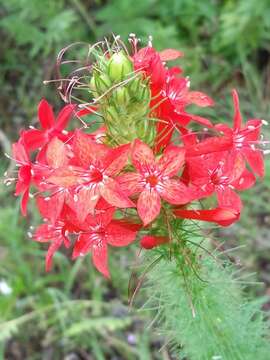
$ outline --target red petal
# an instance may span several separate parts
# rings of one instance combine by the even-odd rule
[[[140,171],[151,168],[155,163],[155,158],[153,152],[148,145],[147,145],[138,139],[136,139],[134,143],[134,146],[132,152],[132,161],[134,166]]]
[[[22,141],[19,140],[19,141],[13,144],[12,145],[12,155],[15,160],[20,164],[29,164],[30,162],[30,160],[27,152],[22,142]]]
[[[59,217],[64,205],[65,198],[65,194],[62,190],[61,192],[58,192],[51,196],[46,198],[42,197],[37,197],[37,205],[40,212],[43,218],[51,219],[49,220],[51,221],[53,225]]]
[[[181,181],[173,179],[167,179],[169,180],[163,182],[163,184],[162,188],[159,192],[160,196],[166,201],[172,204],[185,204],[191,201],[191,196],[190,196],[188,187],[184,185]]]
[[[23,131],[23,133],[22,134],[25,145],[28,151],[32,151],[38,149],[46,144],[47,141],[46,132],[44,131],[33,129],[31,130]]]
[[[106,278],[110,278],[110,276],[108,268],[108,259],[107,246],[104,242],[100,242],[99,245],[93,246],[92,251],[92,260],[94,265],[100,273],[101,272]]]
[[[53,127],[55,120],[52,108],[48,102],[44,99],[42,99],[39,104],[38,107],[38,115],[41,126],[44,129],[49,129]]]
[[[42,224],[38,226],[34,234],[34,235],[33,239],[38,242],[46,242],[51,241],[52,237],[52,225],[48,224]]]
[[[26,216],[27,212],[27,206],[29,198],[29,189],[27,189],[24,193],[21,200],[21,211],[23,216]]]
[[[245,170],[239,178],[234,182],[231,184],[238,190],[245,190],[250,188],[255,184],[256,180],[256,179],[253,173],[252,173],[246,169]]]
[[[146,249],[151,249],[155,247],[169,242],[169,239],[166,237],[156,236],[152,236],[146,235],[145,237],[144,235],[140,242],[141,247],[145,248]]]
[[[110,178],[108,178],[104,184],[100,188],[100,192],[101,194],[108,203],[112,205],[121,208],[125,208],[132,207],[136,206],[133,203],[122,190],[119,184],[114,180]]]
[[[94,234],[84,233],[86,234],[80,234],[76,241],[73,249],[72,258],[74,259],[78,257],[78,256],[82,256],[85,255],[92,250],[92,246],[95,241],[95,237]]]
[[[263,177],[265,173],[264,164],[264,160],[263,155],[260,150],[254,150],[250,148],[244,148],[243,151],[245,157],[247,161],[254,173],[261,177]]]
[[[138,173],[133,173],[129,172],[131,173],[124,173],[124,174],[117,177],[116,179],[120,186],[122,191],[129,196],[135,193],[141,192],[143,189],[143,188],[139,181],[141,180],[141,175]]]
[[[163,61],[168,61],[175,60],[180,57],[184,56],[185,55],[181,52],[175,49],[172,49],[168,48],[170,49],[165,49],[160,52],[159,51],[160,59]]]
[[[227,208],[234,209],[238,212],[240,213],[242,209],[242,203],[240,198],[238,194],[231,189],[231,188],[227,186],[223,189],[221,189],[217,191],[217,195],[218,203],[221,208]]]
[[[193,157],[201,155],[224,151],[229,150],[231,149],[233,145],[232,138],[226,137],[211,137],[197,144],[186,147],[186,156],[189,157]]]
[[[57,117],[54,129],[60,131],[60,132],[65,129],[76,107],[76,105],[72,104],[68,104],[70,105],[66,105],[60,112]]]
[[[241,128],[242,121],[242,117],[240,111],[239,103],[239,99],[237,91],[234,89],[232,92],[233,101],[234,105],[234,109],[235,113],[234,114],[234,121],[233,119],[234,125],[233,124],[234,131],[239,131]]]
[[[189,91],[186,96],[189,102],[198,106],[203,107],[213,106],[215,101],[205,94],[201,92],[195,91]]]
[[[164,152],[158,163],[159,166],[164,176],[173,176],[177,174],[182,166],[183,166],[185,158],[185,150],[186,149],[175,146],[169,146]]]
[[[106,230],[106,239],[108,243],[110,245],[119,247],[128,245],[135,240],[137,232],[129,228],[128,224],[124,225],[119,221],[112,221],[108,226]]]
[[[54,240],[50,246],[49,246],[46,257],[46,272],[49,272],[51,270],[52,264],[52,260],[55,253],[60,247],[62,244],[62,240],[63,239],[59,238],[55,241]]]
[[[106,175],[111,176],[116,174],[119,173],[126,164],[128,159],[130,148],[130,144],[126,144],[111,150],[108,154],[107,158],[105,159],[104,164],[106,168],[106,172],[105,170]]]
[[[50,167],[54,168],[58,168],[64,166],[68,163],[68,161],[65,144],[56,137],[54,137],[49,143],[47,148],[46,155],[47,162]]]
[[[160,197],[156,190],[152,189],[150,190],[144,190],[140,195],[138,200],[137,207],[138,213],[144,224],[145,225],[149,224],[152,221],[159,215],[161,206],[161,202]]]
[[[49,183],[62,187],[67,188],[72,186],[81,184],[84,181],[78,175],[77,170],[76,172],[76,167],[68,166],[70,167],[55,169],[51,174],[46,180]]]
[[[87,187],[85,187],[76,192],[71,201],[68,201],[68,205],[76,212],[77,217],[79,221],[84,222],[85,219],[89,213],[93,213],[95,207],[100,197],[100,193],[97,187],[85,188]]]
[[[29,187],[31,182],[31,167],[27,165],[20,167],[18,174],[18,180],[16,184],[16,187],[15,196],[17,196],[21,193],[25,191],[30,188]]]
[[[97,144],[91,140],[90,136],[81,132],[78,129],[75,133],[73,141],[73,150],[77,164],[86,168],[91,164],[97,161],[101,161],[105,159],[108,154],[110,149],[104,145],[100,144]]]
[[[191,219],[216,223],[222,226],[228,226],[230,225],[239,219],[239,215],[241,215],[235,209],[223,208],[214,208],[216,209],[204,210],[192,210],[178,209],[174,211],[175,216],[180,218]]]

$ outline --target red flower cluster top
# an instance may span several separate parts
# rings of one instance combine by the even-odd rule
[[[62,245],[66,247],[73,246],[73,259],[91,252],[94,266],[104,275],[108,277],[107,251],[108,245],[120,247],[132,243],[139,233],[141,237],[141,246],[148,249],[169,242],[166,237],[152,235],[151,229],[162,214],[164,208],[175,217],[213,222],[225,227],[238,220],[243,205],[237,192],[253,187],[257,176],[262,177],[264,173],[264,163],[262,153],[258,146],[262,122],[256,118],[243,123],[239,108],[237,91],[232,92],[235,112],[232,128],[225,124],[214,124],[208,119],[188,113],[186,109],[190,103],[201,107],[214,105],[212,99],[200,92],[190,91],[188,78],[184,77],[179,67],[168,68],[166,63],[181,56],[180,52],[170,49],[158,53],[153,47],[148,46],[137,51],[130,57],[125,58],[131,63],[134,74],[140,73],[143,79],[147,79],[151,97],[149,105],[149,117],[156,120],[154,142],[148,144],[139,138],[111,147],[106,141],[106,124],[98,132],[99,136],[80,129],[70,131],[66,129],[72,117],[91,113],[92,109],[79,111],[75,104],[66,105],[55,118],[51,107],[45,99],[41,101],[38,108],[40,129],[23,130],[18,141],[13,146],[13,156],[19,169],[15,195],[22,195],[21,205],[22,213],[26,214],[30,187],[36,188],[36,203],[44,223],[38,227],[33,235],[33,240],[50,243],[46,259],[46,270],[51,268],[53,255]],[[207,210],[192,206],[200,199],[212,197],[216,196],[216,205]],[[203,126],[202,131],[193,131],[189,125],[197,121],[197,128]],[[95,110],[99,107],[97,102]]]

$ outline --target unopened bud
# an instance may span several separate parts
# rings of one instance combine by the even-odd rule
[[[132,63],[125,54],[121,51],[113,54],[110,59],[108,65],[108,72],[110,79],[114,82],[122,81],[122,80],[126,78],[126,76],[132,73],[133,69]]]
[[[125,106],[129,103],[130,99],[129,93],[127,89],[124,87],[119,87],[114,90],[113,95],[114,101],[116,102],[117,106]]]
[[[99,95],[101,95],[108,90],[111,86],[112,85],[109,77],[105,74],[101,74],[95,73],[92,77],[90,83],[90,89],[94,92],[95,92]]]

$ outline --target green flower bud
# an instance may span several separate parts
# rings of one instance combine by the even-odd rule
[[[117,122],[119,117],[119,116],[114,106],[107,106],[105,110],[105,121],[107,121],[111,123]]]
[[[131,98],[133,98],[136,102],[149,104],[148,103],[150,102],[151,93],[147,82],[144,82],[140,77],[135,79],[130,82],[128,87],[130,94]]]
[[[119,87],[115,89],[113,93],[114,100],[117,106],[125,106],[129,104],[130,98],[128,90],[124,87]]]
[[[95,73],[92,77],[89,85],[91,90],[99,95],[100,95],[107,91],[111,86],[112,85],[109,77],[105,74],[101,74]]]
[[[133,70],[132,62],[128,59],[128,57],[122,51],[113,54],[109,60],[108,65],[108,72],[110,79],[114,82],[118,82],[124,80],[126,76],[130,74]]]

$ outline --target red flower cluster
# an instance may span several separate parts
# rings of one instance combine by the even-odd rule
[[[207,221],[226,226],[238,220],[242,207],[241,199],[237,193],[253,186],[257,176],[264,176],[264,163],[262,153],[258,146],[262,121],[257,119],[250,120],[243,124],[239,108],[237,91],[232,92],[235,111],[232,129],[226,124],[213,124],[210,120],[188,113],[186,109],[189,104],[195,104],[202,107],[213,105],[213,100],[206,95],[189,89],[189,80],[182,76],[182,71],[179,67],[167,68],[166,62],[177,58],[183,54],[175,50],[169,49],[159,53],[151,46],[136,51],[131,59],[134,72],[141,73],[143,78],[148,79],[151,93],[150,117],[158,119],[156,130],[156,139],[154,144],[147,144],[136,137],[129,143],[111,147],[106,142],[106,128],[102,127],[98,137],[82,130],[68,131],[66,129],[71,118],[75,115],[85,115],[88,111],[78,111],[75,105],[71,104],[64,107],[55,120],[51,106],[44,99],[39,103],[38,114],[41,128],[21,131],[19,140],[13,146],[13,156],[19,169],[15,195],[22,195],[21,208],[25,216],[30,187],[36,187],[36,204],[45,223],[38,227],[33,236],[35,241],[50,243],[46,259],[46,269],[50,270],[54,253],[63,245],[67,248],[73,245],[73,259],[91,252],[94,266],[104,275],[108,277],[107,250],[109,245],[118,247],[127,245],[134,241],[139,231],[142,235],[141,246],[147,249],[169,242],[166,236],[156,236],[150,231],[165,211],[174,217]],[[216,196],[216,204],[210,209],[192,209],[192,204],[201,199]],[[192,120],[209,130],[194,133],[189,125]],[[97,102],[94,109],[98,109]]]

